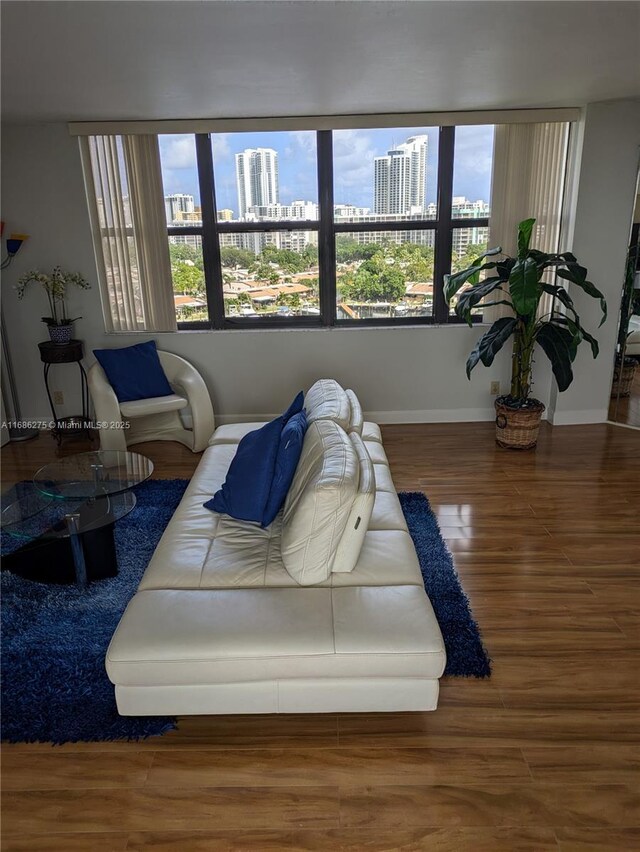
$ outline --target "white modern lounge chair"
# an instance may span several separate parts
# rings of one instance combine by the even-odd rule
[[[163,369],[174,393],[170,395],[120,403],[101,366],[97,362],[88,370],[88,383],[95,411],[95,419],[99,423],[100,449],[125,451],[130,445],[142,442],[159,440],[178,441],[196,453],[204,449],[215,428],[214,413],[209,393],[202,377],[190,363],[178,355],[159,350],[158,355]]]

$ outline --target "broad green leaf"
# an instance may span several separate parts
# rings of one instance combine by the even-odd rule
[[[516,258],[506,258],[502,261],[496,263],[496,270],[498,274],[504,281],[508,281],[511,271],[516,262]]]
[[[578,347],[582,339],[580,328],[576,323],[567,316],[559,314],[552,318],[551,323],[559,327],[563,330],[568,330],[571,337],[570,345],[571,361],[573,362],[577,354]]]
[[[453,297],[461,288],[464,284],[468,282],[475,286],[479,281],[479,273],[485,270],[496,268],[498,264],[493,262],[473,266],[454,274],[444,276],[444,294],[446,302],[449,303]]]
[[[524,259],[529,248],[533,227],[535,223],[535,218],[530,218],[519,223],[518,228],[518,258],[524,260]]]
[[[558,299],[564,306],[574,314],[575,318],[579,321],[579,318],[575,309],[575,307],[571,298],[567,291],[563,287],[556,285],[552,285],[542,282],[541,284],[542,290]]]
[[[480,270],[480,266],[473,266],[458,273],[444,275],[444,294],[445,300],[448,304],[453,297],[463,285],[470,281],[474,283]]]
[[[492,277],[469,289],[459,293],[455,311],[457,315],[471,324],[470,314],[472,309],[487,295],[498,288],[503,282],[501,278],[497,277]]]
[[[577,264],[572,263],[565,269],[557,269],[558,276],[575,284],[591,297],[599,299],[601,309],[603,315],[599,325],[600,326],[604,323],[607,317],[607,305],[603,294],[591,282],[586,279],[587,270]]]
[[[502,317],[494,322],[490,329],[481,337],[467,360],[466,371],[469,379],[472,370],[480,360],[486,367],[491,365],[497,352],[501,349],[505,342],[511,335],[517,325],[518,320],[514,317]]]
[[[517,317],[502,317],[495,322],[487,334],[485,334],[480,342],[480,356],[482,363],[486,366],[491,366],[496,355],[514,331],[518,323]]]
[[[584,328],[580,327],[580,331],[581,337],[589,343],[591,347],[592,353],[594,359],[598,356],[599,352],[599,346],[598,342],[591,334],[584,330]]]
[[[538,271],[535,261],[529,257],[523,260],[518,260],[511,271],[509,278],[509,288],[514,307],[517,313],[524,316],[528,316],[535,313],[542,292],[538,279]]]
[[[536,336],[537,341],[551,362],[552,370],[560,391],[566,390],[574,379],[571,366],[572,356],[571,333],[549,322],[540,326]]]
[[[494,256],[502,253],[502,247],[496,247],[491,249],[490,249],[485,252],[473,260],[473,264],[474,266],[479,264],[484,258]]]
[[[483,308],[493,306],[502,305],[506,305],[513,309],[513,305],[510,301],[506,300],[497,300],[495,301],[484,302],[482,306]]]
[[[590,344],[592,353],[594,359],[599,355],[599,346],[598,342],[591,334],[584,330],[580,324],[579,319],[576,314],[574,320],[567,316],[561,315],[555,315],[551,321],[555,324],[566,325],[569,330],[574,336],[578,338],[578,343],[584,339]]]

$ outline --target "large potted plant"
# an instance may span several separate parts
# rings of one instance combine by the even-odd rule
[[[67,314],[65,297],[67,288],[71,285],[76,286],[82,289],[88,289],[91,285],[79,273],[65,272],[57,265],[49,275],[36,270],[28,272],[19,279],[17,287],[18,299],[23,300],[28,285],[33,282],[40,284],[44,290],[48,299],[50,314],[41,318],[48,327],[50,338],[54,343],[61,345],[68,344],[72,338],[73,328],[73,322],[81,317],[69,318]]]
[[[570,282],[592,297],[599,299],[602,312],[601,326],[606,318],[606,303],[603,295],[587,278],[587,269],[580,265],[573,253],[548,254],[529,247],[535,219],[527,219],[518,224],[518,257],[507,257],[497,260],[484,260],[502,254],[501,248],[494,248],[482,255],[467,269],[445,277],[444,293],[448,303],[457,295],[455,313],[472,325],[473,310],[479,306],[507,305],[512,313],[496,320],[480,339],[466,362],[467,377],[479,362],[489,367],[508,339],[513,337],[511,386],[509,394],[496,399],[496,441],[501,446],[525,449],[535,447],[541,418],[545,405],[531,396],[533,355],[536,343],[549,359],[559,390],[565,391],[573,380],[572,366],[579,344],[584,340],[590,344],[594,359],[599,354],[598,342],[582,326],[571,297],[563,285],[545,280],[547,270],[555,271],[557,278]],[[543,314],[539,308],[544,295],[552,296],[551,309]],[[488,277],[480,279],[484,271]]]

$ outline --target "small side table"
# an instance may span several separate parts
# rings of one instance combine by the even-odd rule
[[[64,436],[72,436],[84,433],[89,439],[93,438],[89,427],[88,385],[86,372],[82,364],[83,352],[83,342],[79,340],[71,340],[68,344],[60,345],[51,341],[39,342],[39,347],[41,360],[44,364],[44,381],[52,413],[54,425],[51,433],[59,446]],[[82,415],[74,415],[61,418],[57,416],[49,386],[49,374],[51,366],[55,364],[72,364],[77,363],[80,373],[82,408]]]

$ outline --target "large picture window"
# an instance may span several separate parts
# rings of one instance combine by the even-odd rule
[[[458,322],[449,312],[442,295],[443,276],[485,250],[488,237],[493,140],[493,127],[408,127],[350,130],[245,132],[158,136],[176,316],[179,329],[392,324]]]

